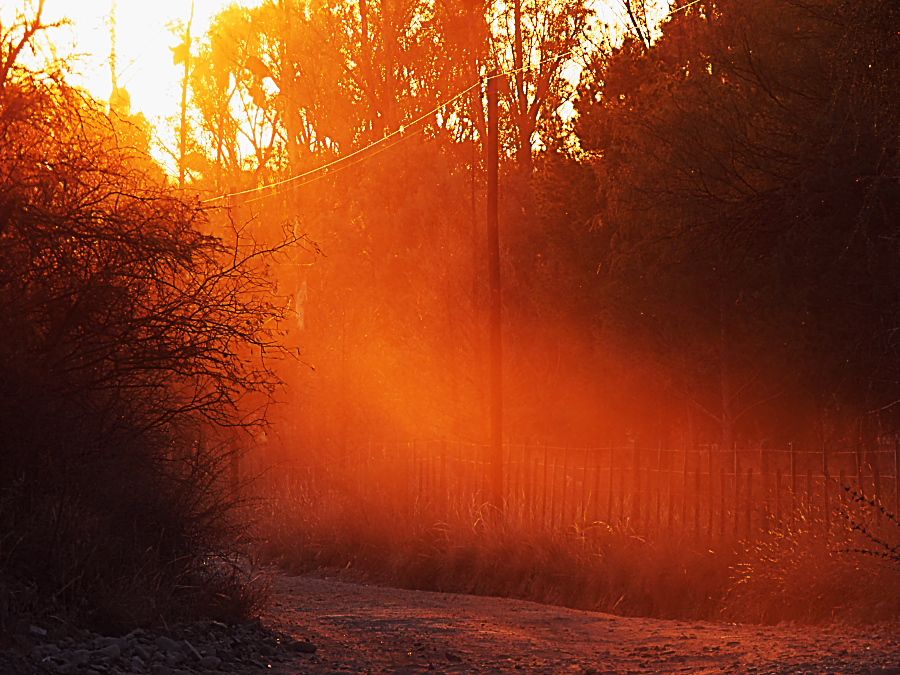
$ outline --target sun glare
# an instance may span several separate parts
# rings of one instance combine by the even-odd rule
[[[113,75],[111,63],[115,62],[115,78],[119,86],[129,91],[133,113],[144,113],[162,142],[168,142],[167,136],[172,134],[170,120],[179,113],[181,72],[173,60],[172,49],[178,41],[172,30],[176,22],[186,22],[192,11],[192,0],[162,0],[155,2],[132,0],[46,0],[45,19],[48,23],[65,20],[68,24],[49,33],[54,53],[61,56],[74,56],[72,82],[85,88],[98,99],[108,100],[112,89]],[[198,36],[205,34],[213,17],[226,6],[234,4],[253,6],[259,3],[249,0],[193,0],[194,10],[193,33]],[[28,3],[19,2],[0,9],[0,17],[9,17]]]

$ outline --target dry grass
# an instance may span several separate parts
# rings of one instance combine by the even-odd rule
[[[736,620],[768,623],[787,620],[802,622],[841,621],[860,623],[895,621],[900,617],[900,559],[896,555],[896,543],[900,541],[900,523],[879,503],[848,489],[851,498],[841,507],[838,518],[829,528],[821,518],[802,511],[798,512],[794,525],[771,530],[755,541],[747,544],[734,571],[733,580],[723,607],[723,615]]]
[[[352,570],[374,581],[409,588],[519,598],[574,607],[643,616],[713,618],[720,604],[729,575],[730,550],[711,551],[701,547],[687,546],[673,538],[648,541],[625,529],[612,528],[603,523],[560,531],[537,529],[525,524],[504,522],[492,516],[490,510],[475,504],[440,518],[424,509],[414,509],[411,514],[388,508],[377,509],[358,501],[300,491],[281,496],[273,505],[270,518],[263,518],[262,555],[298,573],[322,568]]]
[[[408,588],[512,597],[624,615],[769,623],[787,620],[809,622],[840,620],[858,622],[890,621],[900,618],[900,568],[881,557],[859,553],[862,536],[852,521],[865,516],[852,503],[846,517],[833,526],[831,537],[825,537],[821,522],[801,517],[797,526],[763,533],[754,541],[710,546],[663,535],[647,540],[628,530],[597,523],[556,532],[502,521],[477,504],[442,517],[420,506],[373,505],[335,493],[323,494],[299,487],[269,500],[270,509],[260,517],[262,556],[296,572],[339,569],[368,580]],[[885,524],[896,525],[883,517],[877,531],[886,537]],[[865,519],[873,528],[878,518]]]

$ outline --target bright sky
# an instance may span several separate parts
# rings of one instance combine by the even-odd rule
[[[169,27],[173,21],[187,21],[191,11],[191,0],[116,0],[117,65],[118,84],[130,93],[133,113],[142,112],[153,125],[160,141],[169,144],[174,142],[174,127],[165,120],[179,114],[181,69],[173,63],[171,48],[179,42]],[[111,90],[111,76],[109,62],[111,45],[110,14],[115,0],[46,0],[44,19],[46,24],[67,17],[72,25],[52,30],[48,35],[60,56],[78,55],[73,62],[74,74],[70,82],[88,89],[97,98],[108,100]],[[195,8],[193,31],[195,36],[206,34],[212,16],[229,4],[255,5],[260,0],[194,0]],[[36,4],[36,0],[0,0],[0,20],[10,21],[16,13]],[[166,164],[166,158],[158,154],[158,158]]]
[[[113,4],[117,4],[116,21],[117,74],[119,85],[130,93],[133,113],[142,112],[155,129],[158,141],[174,148],[174,125],[172,120],[179,114],[181,69],[173,63],[171,50],[179,41],[169,28],[174,21],[186,22],[191,12],[192,0],[45,0],[45,22],[67,18],[72,24],[55,30],[49,35],[60,55],[79,55],[73,62],[74,71],[73,83],[84,87],[99,99],[108,100],[111,89],[111,76],[109,64],[111,45],[110,17]],[[205,34],[214,15],[229,4],[258,5],[262,0],[193,0],[195,6],[193,32],[197,36]],[[36,4],[37,0],[0,0],[0,20],[10,20],[15,13]],[[620,15],[611,9],[622,0],[596,0],[595,5],[604,19],[615,21]],[[153,152],[167,166],[172,160],[163,152]],[[569,75],[577,79],[577,66]]]
[[[131,96],[133,112],[143,112],[153,124],[178,113],[181,71],[173,64],[171,48],[178,42],[167,26],[175,20],[187,21],[191,10],[191,0],[117,0],[117,40],[119,84],[127,89]],[[101,99],[108,99],[111,87],[109,64],[110,44],[110,15],[114,0],[46,0],[46,19],[51,20],[67,17],[73,25],[56,31],[53,37],[62,54],[75,53],[84,55],[76,62],[77,76],[75,82],[84,86]],[[194,35],[205,34],[212,16],[229,4],[256,5],[260,0],[195,0]],[[3,0],[0,15],[4,16],[27,5],[29,0]],[[596,4],[608,17],[609,5],[616,5],[615,0],[605,0]]]
[[[117,33],[118,84],[126,88],[131,96],[133,110],[143,112],[152,121],[177,114],[180,98],[180,71],[173,62],[171,49],[178,41],[168,28],[170,22],[189,19],[192,0],[118,0],[116,27]],[[100,98],[107,99],[112,88],[109,65],[110,45],[110,15],[114,0],[46,0],[46,19],[54,20],[65,17],[72,21],[72,26],[57,30],[53,40],[63,53],[83,54],[76,63],[77,76],[75,80]],[[195,0],[194,35],[206,33],[212,16],[234,0]]]

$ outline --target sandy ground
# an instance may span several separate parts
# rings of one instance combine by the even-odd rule
[[[319,648],[314,656],[298,655],[288,664],[272,669],[278,673],[332,673],[341,672],[398,673],[442,672],[447,673],[498,672],[559,673],[900,673],[900,635],[896,629],[787,626],[772,627],[627,618],[506,599],[403,590],[303,576],[277,579],[274,604],[265,619],[268,624],[296,638],[313,642]]]

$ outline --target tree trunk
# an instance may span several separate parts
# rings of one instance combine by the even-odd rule
[[[395,67],[398,60],[398,41],[397,36],[399,15],[394,5],[395,0],[382,0],[382,25],[385,55],[384,72],[384,86],[382,96],[382,104],[384,115],[384,124],[388,132],[395,131],[399,124],[396,102],[396,72]]]
[[[281,4],[284,15],[285,34],[283,48],[283,56],[284,62],[281,69],[281,79],[279,86],[284,105],[285,128],[288,138],[287,145],[290,173],[295,174],[301,172],[301,150],[299,142],[302,129],[302,120],[299,113],[296,93],[296,44],[297,40],[294,22],[295,18],[292,0],[282,0]]]
[[[518,166],[526,176],[530,176],[532,172],[532,155],[531,138],[533,131],[533,126],[529,120],[529,106],[523,69],[524,63],[524,53],[521,0],[514,0],[514,50],[515,88],[512,114],[516,124],[517,138],[516,158]]]

